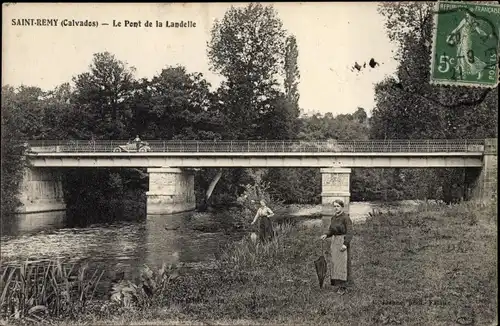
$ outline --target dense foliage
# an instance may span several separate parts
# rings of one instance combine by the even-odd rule
[[[376,85],[376,105],[370,118],[362,107],[353,113],[334,116],[330,113],[300,116],[298,85],[300,81],[298,65],[299,49],[295,37],[287,33],[273,7],[260,4],[251,4],[243,8],[230,8],[221,21],[215,21],[206,50],[213,70],[225,79],[215,91],[201,73],[191,72],[180,66],[168,66],[151,79],[135,77],[135,70],[109,52],[95,53],[88,70],[50,91],[44,91],[37,87],[2,87],[2,208],[10,211],[18,204],[17,197],[24,162],[17,141],[21,139],[130,139],[138,135],[145,139],[190,139],[209,140],[232,139],[290,139],[313,140],[324,139],[357,140],[361,139],[476,138],[497,137],[498,88],[485,90],[460,87],[440,87],[429,84],[429,63],[431,52],[432,5],[425,3],[392,3],[379,6],[380,12],[385,18],[389,38],[398,45],[399,66],[395,74]],[[351,178],[352,200],[392,200],[412,198],[443,198],[464,197],[468,183],[475,179],[460,169],[413,170],[383,169],[354,169]],[[74,186],[66,188],[66,200],[70,207],[95,207],[98,213],[106,209],[110,217],[124,208],[121,198],[144,205],[147,175],[142,169],[66,170],[65,181]],[[264,170],[263,179],[277,200],[287,203],[316,203],[320,201],[321,186],[319,169],[276,169]],[[223,204],[233,203],[254,179],[246,169],[201,169],[196,176],[196,194],[199,201]],[[110,202],[120,207],[109,212]],[[211,182],[216,175],[218,182]]]
[[[2,170],[1,179],[1,205],[2,213],[13,211],[20,203],[18,196],[20,192],[20,185],[23,175],[23,170],[25,163],[23,160],[23,149],[17,140],[21,138],[22,134],[19,129],[20,123],[19,116],[16,112],[19,108],[13,89],[5,86],[2,90],[1,100],[2,106],[2,130],[1,153],[1,166]],[[4,105],[11,108],[10,110],[4,110]]]
[[[376,85],[376,106],[373,111],[370,132],[373,139],[473,139],[496,138],[498,134],[498,88],[488,89],[465,87],[448,87],[431,85],[429,67],[431,55],[433,11],[434,3],[392,3],[380,5],[379,11],[385,18],[389,38],[399,46],[396,57],[400,61],[396,74]],[[397,188],[401,179],[406,179],[410,194],[426,197],[442,197],[446,202],[468,197],[476,171],[467,171],[463,169],[441,169],[394,171],[393,178],[387,181],[392,189]]]

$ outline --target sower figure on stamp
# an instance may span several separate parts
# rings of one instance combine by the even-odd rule
[[[487,63],[483,62],[474,52],[472,38],[474,33],[476,33],[483,37],[493,37],[480,28],[478,23],[475,19],[469,12],[465,10],[465,16],[458,25],[448,36],[446,40],[449,45],[456,45],[456,55],[457,61],[455,69],[457,69],[458,76],[465,75],[476,75],[478,80],[482,78],[482,75]]]
[[[351,281],[351,249],[350,245],[353,236],[352,231],[352,221],[347,213],[344,212],[344,202],[340,200],[335,200],[333,204],[334,208],[334,216],[332,217],[328,232],[322,235],[320,239],[324,240],[327,238],[332,237],[331,244],[331,285],[335,286],[339,285],[338,293],[343,294],[346,292],[348,283]]]

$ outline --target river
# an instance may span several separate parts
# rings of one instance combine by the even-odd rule
[[[116,273],[124,273],[125,277],[135,277],[140,266],[146,264],[157,267],[161,262],[174,263],[185,268],[208,268],[224,248],[247,234],[243,232],[229,232],[217,229],[218,216],[193,212],[166,216],[150,216],[146,218],[138,216],[136,222],[124,221],[102,224],[85,225],[78,227],[72,227],[65,211],[19,215],[2,223],[1,244],[1,258],[2,264],[9,262],[59,258],[64,261],[87,262],[92,266],[107,270],[106,278],[113,278]],[[379,204],[364,202],[351,202],[350,207],[350,215],[355,223],[360,223],[375,209],[381,208]],[[290,215],[309,215],[319,212],[320,206],[296,211]],[[403,206],[415,206],[411,204]]]

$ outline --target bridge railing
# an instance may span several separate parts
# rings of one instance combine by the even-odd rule
[[[297,152],[305,153],[320,152],[384,152],[395,153],[402,152],[406,153],[417,152],[431,153],[436,152],[484,152],[485,140],[363,140],[349,141],[331,140],[319,141],[285,140],[281,141],[271,140],[247,141],[215,141],[145,140],[148,144],[151,152],[194,153],[207,153],[211,152],[226,153],[267,153],[286,152],[290,153]],[[26,142],[33,152],[111,152],[118,151],[118,147],[126,145],[128,140],[99,140],[95,141],[89,140],[31,140]],[[135,152],[135,144],[129,146],[130,152]]]

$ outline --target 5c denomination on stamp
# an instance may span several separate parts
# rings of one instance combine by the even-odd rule
[[[466,2],[437,2],[434,17],[434,36],[432,54],[430,80],[431,84],[483,87],[495,87],[499,80],[499,70],[498,63],[500,24],[500,5],[481,4]]]

